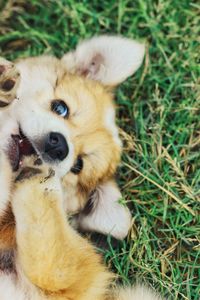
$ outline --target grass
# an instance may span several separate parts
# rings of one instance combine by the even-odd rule
[[[180,0],[117,0],[92,1],[58,0],[50,1],[38,0],[22,1],[0,0],[0,54],[10,59],[45,53],[52,53],[58,56],[75,47],[79,40],[96,34],[113,33],[146,41],[149,49],[144,65],[134,77],[129,79],[117,90],[116,99],[118,106],[118,120],[124,142],[124,153],[118,176],[124,199],[132,209],[133,225],[129,237],[124,242],[117,242],[107,237],[107,247],[101,249],[108,265],[118,273],[123,283],[133,282],[137,279],[147,282],[172,299],[199,299],[200,283],[200,259],[199,255],[200,225],[199,219],[200,199],[200,93],[199,81],[200,69],[198,63],[198,40],[200,33],[200,20],[198,12],[200,8],[196,1]]]

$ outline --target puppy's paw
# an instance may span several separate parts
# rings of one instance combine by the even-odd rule
[[[41,170],[37,168],[29,167],[26,167],[22,168],[22,169],[17,176],[15,180],[15,182],[18,182],[30,179],[35,176],[39,174],[41,174]]]
[[[39,183],[45,182],[47,181],[54,176],[55,176],[55,171],[46,164],[44,163],[38,158],[34,156],[29,156],[31,157],[26,157],[23,162],[23,166],[22,166],[17,174],[15,181],[16,183],[35,178],[37,178]]]
[[[56,204],[60,200],[63,206],[63,193],[60,179],[56,175],[55,171],[48,165],[44,163],[40,165],[34,165],[35,160],[30,158],[26,160],[27,165],[23,165],[20,169],[15,179],[13,190],[12,205],[15,216],[22,213],[21,212],[22,209],[34,211],[36,210],[40,215],[44,207],[48,207],[50,202]],[[33,164],[30,164],[30,159],[33,163]]]
[[[20,80],[20,75],[15,66],[13,63],[8,61],[3,58],[0,57],[0,108],[5,107],[8,105],[16,98],[16,94],[17,90]]]

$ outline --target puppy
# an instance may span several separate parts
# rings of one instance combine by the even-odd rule
[[[1,300],[87,300],[157,300],[161,298],[144,287],[124,289],[114,287],[113,281],[114,275],[106,269],[90,243],[71,228],[66,218],[66,211],[76,211],[84,207],[89,195],[97,203],[91,218],[85,222],[86,226],[94,228],[101,225],[105,233],[110,227],[99,219],[104,210],[101,206],[105,206],[105,212],[113,217],[113,210],[117,218],[127,218],[127,213],[115,202],[120,195],[112,177],[120,157],[121,145],[114,119],[114,110],[111,91],[106,85],[115,85],[133,73],[142,61],[142,46],[126,39],[102,37],[84,43],[76,51],[65,56],[61,62],[51,57],[41,57],[20,62],[17,67],[21,75],[21,81],[18,88],[17,99],[5,110],[6,105],[13,99],[11,88],[1,94],[3,111],[1,115],[0,188],[0,245],[1,253],[0,290]],[[135,47],[139,53],[140,61],[134,59],[127,61],[128,56],[133,57]],[[85,50],[90,57],[92,53],[92,61],[86,56],[86,64],[81,60]],[[9,70],[13,75],[13,82],[18,76],[11,65]],[[113,219],[105,222],[113,224]]]
[[[15,258],[14,269],[0,272],[0,290],[1,300],[45,300],[49,299],[58,300],[113,300],[157,300],[161,298],[151,291],[143,287],[139,287],[124,289],[118,287],[114,287],[114,275],[107,270],[102,263],[100,256],[95,251],[88,241],[80,236],[69,224],[66,218],[64,207],[66,193],[63,192],[62,181],[59,172],[52,169],[48,164],[44,163],[39,166],[31,165],[30,160],[25,158],[24,164],[17,176],[13,187],[11,204],[13,213],[15,218],[16,242],[13,255]]]
[[[121,150],[121,144],[115,119],[115,108],[113,102],[113,88],[137,70],[142,62],[144,54],[144,45],[126,38],[102,36],[88,40],[80,44],[74,52],[68,53],[60,60],[54,57],[46,56],[25,59],[18,62],[15,67],[4,62],[1,63],[1,102],[4,109],[0,116],[0,147],[9,158],[14,176],[11,176],[11,186],[16,171],[23,167],[24,157],[32,155],[53,167],[62,179],[62,185],[65,196],[64,206],[67,212],[73,214],[79,213],[75,220],[77,226],[82,229],[101,232],[122,239],[127,235],[131,220],[129,211],[123,206],[119,204],[120,192],[112,177],[120,160]],[[9,208],[9,199],[4,200],[0,215]],[[16,98],[9,107],[7,105],[15,95],[17,90]],[[22,77],[19,82],[19,72]],[[3,191],[4,197],[8,192]],[[10,181],[6,180],[8,186]]]

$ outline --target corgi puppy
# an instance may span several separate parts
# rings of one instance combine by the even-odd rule
[[[38,165],[32,160],[32,166],[30,159],[25,159],[21,168],[17,174],[12,192],[11,206],[13,215],[15,220],[15,233],[16,239],[12,251],[5,253],[4,262],[6,268],[6,255],[13,256],[12,266],[8,265],[6,270],[0,271],[0,290],[1,300],[94,300],[157,300],[162,299],[154,293],[145,287],[136,287],[126,289],[115,287],[114,280],[114,275],[107,270],[103,264],[100,257],[89,242],[78,234],[68,223],[64,207],[66,194],[63,190],[62,181],[59,171],[54,170],[50,165],[45,163]],[[6,162],[5,155],[2,159]]]
[[[75,51],[68,53],[60,59],[49,56],[34,57],[21,60],[14,65],[2,59],[0,63],[0,105],[1,109],[0,116],[0,147],[9,158],[12,168],[11,185],[16,172],[23,167],[24,157],[33,156],[37,162],[46,162],[58,172],[62,179],[62,185],[65,196],[64,204],[66,212],[75,215],[73,223],[83,230],[97,231],[106,234],[110,234],[119,239],[123,239],[127,235],[131,222],[131,218],[129,210],[119,203],[121,194],[113,178],[121,155],[121,143],[118,133],[118,128],[115,122],[115,107],[113,101],[113,88],[131,75],[140,67],[144,56],[144,45],[129,39],[113,36],[100,36],[82,42]],[[9,200],[1,200],[0,208],[0,216],[10,207]],[[9,180],[6,179],[6,191],[2,190],[3,198],[7,198]]]
[[[120,83],[133,73],[141,64],[144,53],[144,47],[136,42],[124,38],[104,36],[84,42],[74,52],[66,54],[61,60],[51,57],[31,58],[21,61],[15,66],[0,59],[0,102],[1,109],[0,122],[1,129],[0,138],[0,300],[7,300],[139,300],[157,300],[161,298],[145,287],[122,288],[115,287],[113,274],[108,271],[90,243],[79,235],[68,223],[66,213],[82,211],[77,219],[79,225],[86,229],[95,230],[106,233],[110,232],[117,237],[123,237],[127,232],[130,220],[128,211],[119,205],[120,193],[113,179],[113,175],[120,158],[121,145],[115,120],[112,87]],[[85,204],[91,206],[88,216],[84,211]],[[16,100],[12,101],[17,90]]]

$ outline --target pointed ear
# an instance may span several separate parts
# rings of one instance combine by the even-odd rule
[[[104,84],[109,86],[113,86],[123,82],[126,78],[130,76],[139,68],[142,63],[144,57],[145,49],[145,45],[135,41],[127,38],[123,38],[118,36],[100,36],[84,41],[78,45],[76,50],[73,52],[67,53],[62,59],[66,66],[69,72],[76,73],[84,76],[91,79],[99,81]]]
[[[121,196],[120,192],[114,181],[109,181],[99,186],[92,194],[88,203],[83,211],[78,218],[78,227],[83,230],[88,231],[93,231],[105,234],[109,234],[118,239],[122,239],[126,237],[130,228],[131,224],[131,215],[129,209],[123,205],[119,203]]]

